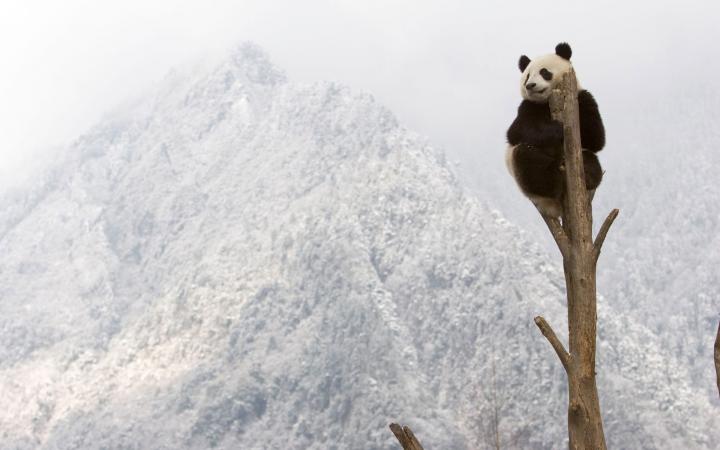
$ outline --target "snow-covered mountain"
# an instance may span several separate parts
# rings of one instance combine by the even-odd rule
[[[694,387],[703,392],[719,406],[712,352],[714,338],[720,318],[720,273],[717,269],[720,265],[720,188],[716,179],[720,164],[720,132],[716,125],[720,117],[716,109],[720,98],[717,91],[708,90],[699,95],[684,93],[677,102],[639,105],[640,113],[627,115],[632,119],[617,131],[627,142],[613,155],[608,154],[614,169],[608,178],[607,193],[601,197],[601,208],[607,208],[612,202],[621,203],[623,218],[606,252],[609,262],[600,270],[600,280],[607,292],[624,312],[649,326],[661,339],[665,348],[678,358],[681,364],[690,368]]]
[[[151,96],[100,123],[68,150],[66,159],[33,188],[7,194],[0,203],[0,448],[20,449],[131,448],[324,449],[389,449],[398,447],[387,427],[390,420],[410,424],[428,450],[489,448],[497,430],[504,448],[560,448],[566,440],[565,377],[558,360],[531,320],[540,313],[562,334],[566,327],[562,275],[559,265],[492,209],[464,193],[441,156],[424,139],[407,130],[372,97],[333,83],[291,84],[257,47],[246,43],[210,70],[172,73]],[[598,369],[608,442],[615,448],[712,448],[720,439],[720,420],[708,396],[694,388],[688,371],[663,349],[657,333],[601,300]]]

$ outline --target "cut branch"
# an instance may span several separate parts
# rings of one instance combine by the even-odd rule
[[[718,330],[716,339],[714,347],[714,358],[716,373],[717,385],[719,394],[720,396],[720,322],[718,325]]]
[[[391,423],[389,427],[400,443],[404,450],[424,450],[422,446],[415,436],[411,429],[406,426],[401,426],[396,423]]]
[[[602,246],[605,240],[607,234],[614,221],[619,213],[619,209],[613,209],[605,220],[599,231],[594,243],[593,248],[593,253],[594,261],[597,262],[601,251]]]
[[[544,215],[538,210],[549,229],[563,257],[567,257],[567,253],[569,250],[569,243],[568,238],[562,227],[560,221],[556,218]]]
[[[557,354],[565,370],[568,371],[571,355],[567,352],[552,328],[542,316],[536,316],[534,321],[542,333],[547,339]]]

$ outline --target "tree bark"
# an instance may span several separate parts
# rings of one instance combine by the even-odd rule
[[[714,349],[714,360],[716,372],[716,380],[719,394],[720,396],[720,322],[718,325],[718,330],[715,342]]]
[[[543,217],[562,254],[567,292],[569,339],[569,351],[565,350],[549,324],[540,315],[534,320],[555,350],[567,374],[569,389],[568,424],[570,449],[606,449],[596,383],[595,363],[597,315],[596,306],[596,264],[607,233],[618,213],[617,209],[613,210],[605,221],[594,243],[592,237],[592,216],[591,199],[585,185],[577,100],[577,82],[572,68],[551,95],[550,106],[553,119],[563,122],[564,134],[564,158],[565,188],[562,223],[555,218]]]
[[[391,430],[398,440],[403,448],[403,450],[424,450],[422,446],[413,433],[409,427],[405,426],[401,426],[396,423],[391,423],[389,426]]]

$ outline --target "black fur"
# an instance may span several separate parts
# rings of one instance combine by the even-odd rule
[[[519,60],[518,65],[519,68],[521,72],[524,72],[525,68],[528,66],[531,61],[526,55],[522,55]]]
[[[527,144],[521,144],[516,147],[513,157],[513,162],[518,182],[524,192],[539,196],[559,199],[563,191],[564,174],[559,168],[561,161],[552,150],[537,148]],[[589,191],[596,189],[602,181],[603,173],[597,156],[589,151],[582,151],[586,187]]]
[[[569,61],[572,55],[572,50],[568,43],[563,42],[558,44],[555,49],[556,55],[557,55]]]
[[[603,172],[599,161],[596,155],[590,151],[582,151],[586,186],[587,190],[594,190],[600,185],[603,176]]]
[[[516,178],[523,191],[527,193],[545,197],[559,198],[562,192],[562,174],[559,168],[559,161],[557,152],[551,147],[546,148],[536,147],[523,143],[516,147],[513,157],[513,162]]]
[[[510,145],[516,146],[512,161],[517,181],[524,192],[544,197],[559,198],[562,193],[563,174],[560,170],[562,158],[563,131],[561,122],[552,120],[548,103],[535,103],[525,99],[519,106],[517,116],[507,131],[507,140]],[[587,189],[594,189],[598,187],[602,179],[603,172],[599,162],[594,153],[599,151],[604,147],[605,139],[604,128],[597,104],[590,93],[584,90],[578,93],[582,148],[589,151],[583,151],[583,157]]]
[[[511,125],[507,132],[507,139],[509,144],[513,145],[517,145],[521,143],[530,144],[537,147],[561,146],[563,138],[562,124],[551,119],[549,107],[547,104],[541,104],[532,102],[528,100],[524,100],[519,106],[517,116]]]
[[[604,127],[597,103],[591,93],[586,90],[582,90],[578,92],[578,99],[580,122],[580,127],[582,148],[595,152],[601,151],[605,144],[605,132]]]

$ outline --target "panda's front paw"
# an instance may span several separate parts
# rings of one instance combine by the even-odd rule
[[[547,145],[536,148],[536,151],[541,154],[549,161],[558,161],[561,156],[561,147],[557,145]]]
[[[551,142],[549,143],[557,145],[563,143],[564,135],[563,124],[556,120],[552,120],[550,126],[550,134],[549,132]]]

